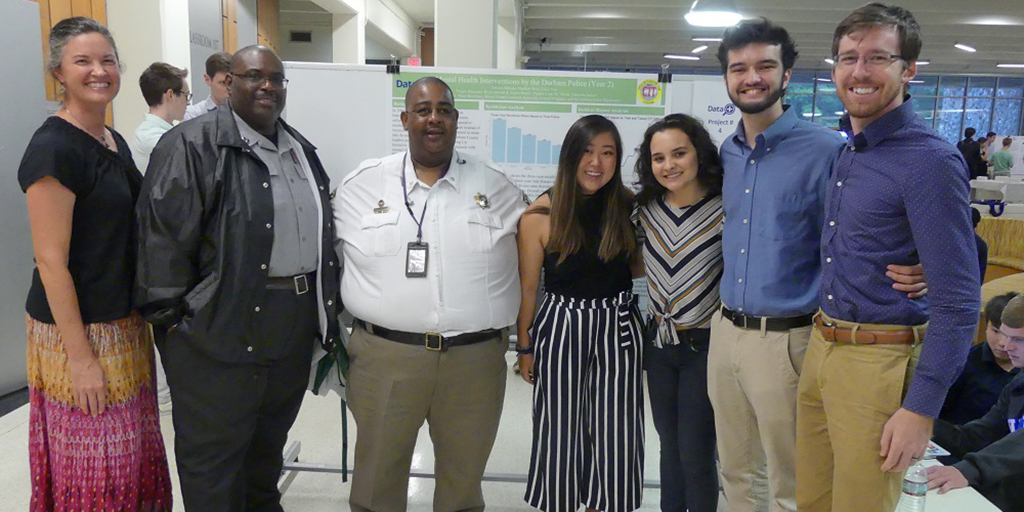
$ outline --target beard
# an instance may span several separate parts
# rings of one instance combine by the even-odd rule
[[[888,92],[884,86],[880,88],[878,100],[866,104],[855,101],[856,95],[845,88],[837,87],[837,94],[844,105],[850,117],[860,119],[869,119],[874,117],[885,110],[899,96],[903,93],[902,85]]]
[[[730,99],[735,106],[743,113],[748,114],[758,114],[764,111],[773,105],[785,95],[785,90],[780,82],[775,88],[774,86],[769,96],[763,100],[752,103],[745,103],[736,95],[732,89],[727,90]]]

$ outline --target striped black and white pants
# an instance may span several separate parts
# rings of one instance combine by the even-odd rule
[[[631,303],[632,293],[624,292],[615,297],[600,299],[580,299],[546,294],[530,331],[535,351],[534,370],[533,441],[526,500],[531,506],[549,512],[576,511],[581,504],[604,512],[629,512],[639,507],[642,497],[644,446],[644,411],[642,393],[642,337],[639,311]]]

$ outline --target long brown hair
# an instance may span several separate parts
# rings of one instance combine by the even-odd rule
[[[605,117],[597,115],[588,115],[577,120],[569,129],[562,144],[555,183],[551,191],[551,208],[538,211],[538,213],[549,213],[551,229],[546,251],[559,254],[559,264],[583,246],[584,236],[583,229],[577,218],[577,208],[583,203],[583,192],[576,177],[580,161],[593,138],[602,133],[609,133],[613,136],[616,147],[616,165],[613,177],[603,188],[603,218],[598,256],[604,262],[610,261],[623,252],[631,259],[637,248],[630,217],[633,203],[633,194],[623,184],[621,176],[621,164],[623,156],[621,137],[615,125]]]

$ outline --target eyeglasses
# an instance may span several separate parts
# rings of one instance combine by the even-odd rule
[[[863,60],[867,67],[877,69],[886,67],[898,60],[906,60],[903,56],[889,53],[878,53],[861,56],[856,54],[848,54],[838,55],[833,57],[835,67],[840,68],[854,68],[859,61]]]
[[[429,117],[432,113],[436,112],[438,116],[445,118],[452,118],[455,114],[455,108],[448,105],[444,105],[434,108],[424,106],[416,108],[408,112],[422,118]]]
[[[261,86],[268,81],[273,87],[285,89],[289,81],[284,76],[279,74],[268,76],[264,76],[258,73],[248,73],[246,74],[231,74],[229,75],[243,80],[248,83],[255,86]]]
[[[186,102],[191,103],[193,97],[193,93],[191,92],[177,92],[176,95],[180,96],[184,94],[186,97]]]

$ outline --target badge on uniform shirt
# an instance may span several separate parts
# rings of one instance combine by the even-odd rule
[[[490,206],[489,198],[485,195],[481,193],[477,193],[474,197],[477,205],[482,209],[488,209]]]
[[[378,207],[374,208],[373,210],[375,214],[383,214],[388,212],[389,211],[389,207],[385,206],[384,200],[380,200],[378,203]]]
[[[428,244],[414,241],[408,243],[407,253],[406,276],[412,278],[425,278],[427,275],[428,251]]]

